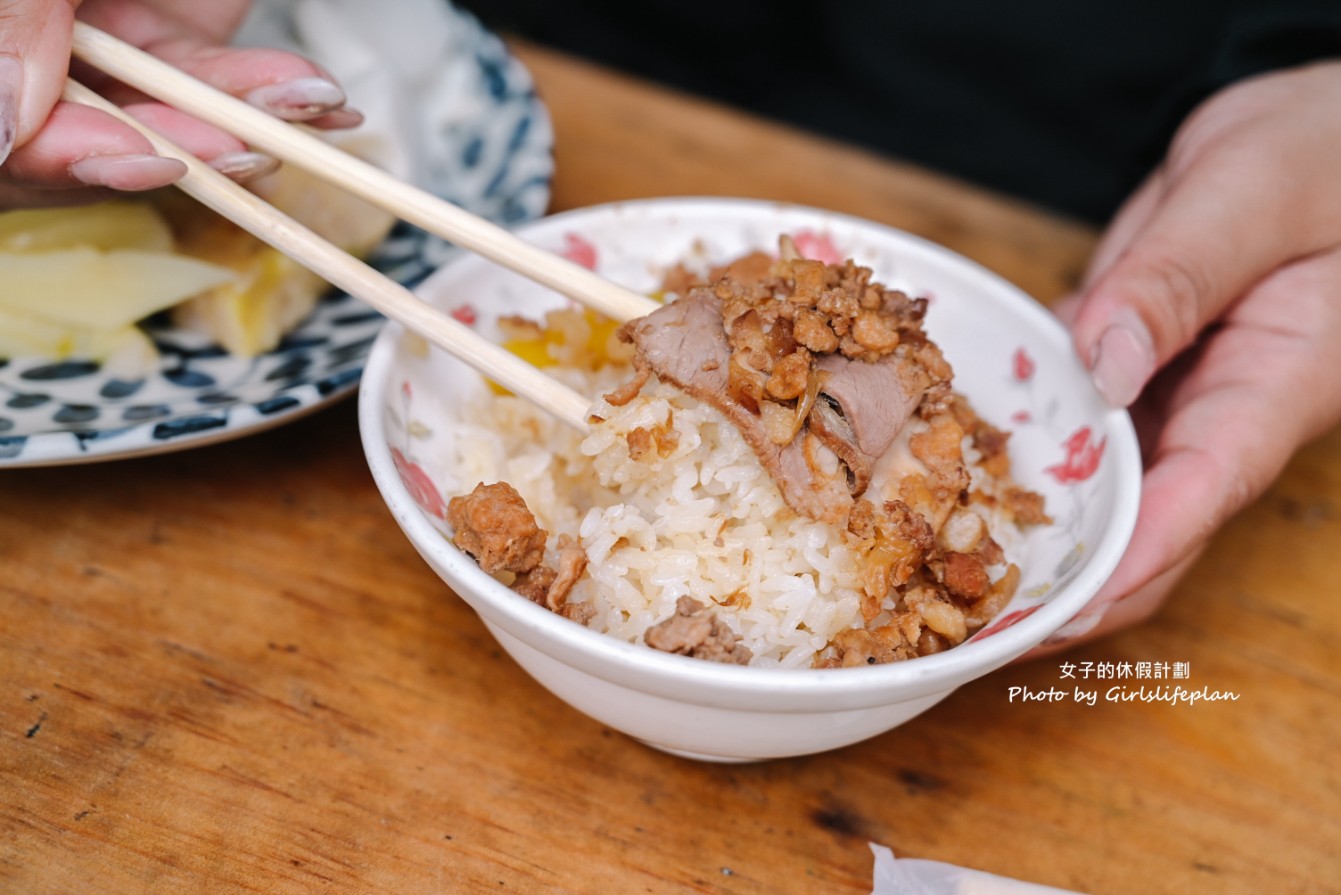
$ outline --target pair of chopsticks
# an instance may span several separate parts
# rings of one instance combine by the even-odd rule
[[[73,55],[110,76],[176,108],[236,136],[254,148],[303,169],[392,214],[622,322],[646,314],[658,306],[654,301],[618,286],[573,263],[527,243],[505,229],[469,213],[199,80],[83,22],[74,24]],[[339,288],[348,292],[569,425],[584,431],[590,401],[415,296],[412,292],[346,253],[134,119],[86,87],[70,79],[64,93],[65,99],[101,109],[143,133],[159,155],[184,161],[189,171],[175,186]]]

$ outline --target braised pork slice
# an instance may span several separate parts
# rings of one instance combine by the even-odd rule
[[[722,303],[710,288],[695,287],[682,298],[663,306],[645,317],[630,322],[623,330],[623,336],[633,343],[638,352],[635,362],[650,369],[660,377],[687,391],[692,387],[699,400],[706,400],[711,393],[725,395],[731,349],[722,324]]]
[[[816,359],[815,367],[824,374],[819,398],[808,418],[810,428],[820,440],[842,459],[849,472],[849,487],[854,497],[862,496],[870,483],[875,464],[888,450],[916,410],[921,399],[921,391],[911,395],[906,389],[908,360],[893,352],[874,362],[850,359],[839,354],[824,355]]]
[[[635,345],[637,378],[606,397],[615,405],[631,400],[651,372],[721,411],[742,433],[794,511],[822,521],[844,524],[853,504],[870,486],[877,462],[886,454],[911,416],[946,398],[952,371],[921,329],[927,303],[871,282],[871,270],[849,262],[831,265],[799,257],[784,237],[780,259],[752,255],[750,264],[724,268],[710,285],[687,285],[677,300],[626,326],[620,336]]]
[[[770,436],[762,416],[732,396],[728,389],[731,349],[723,324],[722,302],[711,287],[694,287],[683,297],[627,325],[620,334],[637,348],[636,364],[722,412],[742,434],[779,487],[789,507],[808,517],[836,523],[845,520],[852,501],[845,476],[838,465],[838,456],[821,441],[803,432],[785,444],[777,444]]]

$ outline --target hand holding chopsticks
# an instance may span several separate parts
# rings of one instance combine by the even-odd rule
[[[524,242],[503,228],[479,218],[393,176],[192,77],[166,63],[87,24],[75,22],[73,38],[74,56],[144,93],[230,133],[271,156],[297,166],[394,215],[620,321],[642,316],[657,308],[656,303],[605,280],[579,266]]]
[[[143,125],[84,86],[70,80],[64,98],[101,109],[143,132],[161,156],[182,160],[189,170],[177,184],[183,191],[332,283],[406,326],[514,392],[551,411],[555,416],[580,429],[585,428],[585,415],[590,402],[501,347],[494,344],[418,298],[406,288],[359,261]]]
[[[614,318],[627,320],[650,312],[657,304],[519,239],[510,232],[397,179],[387,173],[207,85],[153,57],[83,23],[75,23],[74,55],[123,82],[239,137],[268,154],[298,166],[406,220]],[[242,188],[80,84],[68,82],[66,99],[99,108],[143,133],[161,156],[184,161],[189,171],[176,186],[341,289],[357,297],[568,424],[583,430],[590,401],[424,302],[408,290],[364,264]]]

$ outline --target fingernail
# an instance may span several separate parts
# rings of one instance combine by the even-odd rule
[[[359,111],[346,107],[322,115],[307,122],[310,125],[326,129],[345,129],[357,127],[363,123],[364,115]]]
[[[244,151],[223,154],[211,159],[209,163],[215,170],[238,182],[248,181],[273,172],[280,166],[279,161],[271,156],[260,153]]]
[[[343,90],[334,82],[322,78],[310,77],[276,83],[254,89],[244,97],[248,102],[285,120],[303,120],[340,108],[347,99]]]
[[[1146,326],[1135,312],[1124,309],[1103,332],[1098,342],[1092,367],[1092,376],[1097,389],[1107,402],[1117,408],[1125,408],[1134,401],[1155,371],[1156,362],[1152,339]]]
[[[151,155],[117,155],[90,156],[72,163],[69,169],[71,175],[80,182],[92,186],[103,186],[121,190],[140,191],[166,186],[181,178],[188,170],[182,161]]]
[[[12,150],[17,136],[19,107],[23,78],[23,65],[18,59],[10,55],[0,55],[0,165],[4,164]]]

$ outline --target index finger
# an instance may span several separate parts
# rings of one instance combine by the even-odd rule
[[[210,14],[193,19],[182,17],[179,11],[159,8],[151,3],[140,3],[120,5],[89,7],[79,18],[169,63],[220,90],[243,99],[287,121],[314,121],[317,125],[347,127],[358,123],[359,119],[329,114],[344,108],[346,93],[327,72],[303,56],[282,50],[227,47],[223,45],[236,23],[231,20],[221,26],[218,12],[210,7]],[[122,104],[140,94],[118,85],[102,92]]]

